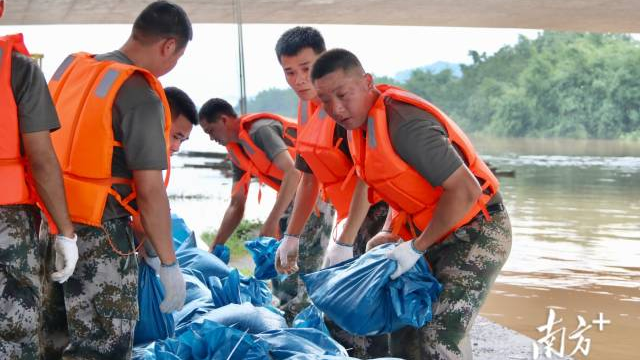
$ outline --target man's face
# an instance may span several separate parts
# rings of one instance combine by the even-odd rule
[[[232,137],[230,136],[230,132],[227,123],[229,121],[227,115],[222,115],[219,120],[214,122],[210,123],[203,119],[200,120],[200,124],[205,133],[209,135],[210,140],[214,141],[221,145],[226,146],[229,142],[233,141]]]
[[[172,120],[171,128],[170,133],[170,154],[172,155],[179,151],[181,144],[187,140],[188,140],[193,127],[193,124],[184,116],[181,114]]]
[[[318,56],[312,48],[308,47],[303,49],[294,56],[280,56],[280,62],[284,71],[286,80],[289,85],[295,92],[300,99],[306,101],[313,100],[316,96],[316,92],[310,80],[310,72],[314,62]]]
[[[314,86],[326,112],[341,126],[348,130],[353,130],[362,126],[366,121],[371,104],[372,79],[369,74],[364,74],[356,69],[346,72],[340,69],[321,77],[314,82]]]

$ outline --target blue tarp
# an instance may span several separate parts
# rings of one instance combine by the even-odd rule
[[[245,247],[252,255],[256,267],[254,273],[255,278],[261,280],[266,280],[281,276],[276,272],[275,265],[275,256],[279,243],[275,238],[265,237],[257,237],[244,243]]]
[[[143,261],[140,261],[139,266],[138,291],[139,319],[136,325],[134,336],[134,345],[142,344],[157,340],[163,339],[173,336],[175,328],[174,320],[171,314],[165,314],[160,311],[159,306],[164,297],[164,292],[154,270]]]
[[[432,319],[431,306],[443,288],[432,274],[425,259],[421,258],[414,267],[397,279],[391,281],[390,276],[396,269],[396,261],[387,258],[387,253],[394,248],[396,244],[386,244],[377,247],[361,256],[326,269],[302,276],[310,297],[315,305],[340,327],[354,334],[361,335],[375,335],[389,333],[408,325],[420,328]]]

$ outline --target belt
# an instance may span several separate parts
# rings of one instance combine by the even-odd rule
[[[506,210],[502,202],[498,202],[500,203],[493,204],[486,207],[487,210],[490,215],[494,214],[498,212]],[[482,212],[480,212],[479,215],[482,215]]]

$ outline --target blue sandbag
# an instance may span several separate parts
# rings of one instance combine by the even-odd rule
[[[259,339],[264,341],[270,345],[269,353],[274,360],[286,359],[297,354],[316,355],[349,356],[344,347],[327,335],[320,331],[308,328],[302,329],[289,328],[289,329],[274,330],[254,335]]]
[[[187,268],[196,270],[202,273],[205,279],[214,276],[220,278],[226,278],[231,271],[231,268],[216,256],[206,251],[193,247],[187,247],[185,248],[181,247],[176,252],[177,259],[181,268]]]
[[[207,286],[202,280],[202,275],[196,270],[183,268],[182,271],[186,286],[186,296],[185,303],[182,309],[172,313],[175,324],[175,333],[178,335],[184,332],[189,326],[193,319],[210,311],[216,308],[213,302],[211,292]]]
[[[171,213],[172,229],[172,234],[174,246],[174,249],[178,249],[183,242],[187,239],[192,232],[190,228],[186,224],[183,218],[178,215],[174,213]]]
[[[255,340],[250,334],[224,326],[212,321],[205,320],[201,323],[192,323],[187,330],[176,338],[157,341],[154,345],[152,353],[155,357],[147,356],[144,360],[179,360],[189,359],[206,360],[262,360],[269,359],[267,343]]]
[[[261,280],[266,280],[281,276],[276,272],[275,265],[275,257],[276,251],[279,245],[279,241],[277,239],[268,237],[257,237],[244,243],[245,247],[251,254],[256,267],[254,273],[255,278]]]
[[[160,311],[159,306],[164,298],[164,292],[154,270],[142,260],[139,264],[138,292],[139,320],[136,324],[134,335],[134,345],[138,345],[173,336],[175,328],[174,320],[172,314],[165,314]]]
[[[214,248],[213,254],[220,259],[226,264],[228,264],[230,260],[230,249],[225,245],[217,244]]]
[[[252,277],[241,277],[237,269],[233,269],[226,278],[221,279],[214,277],[207,278],[207,284],[211,291],[214,304],[219,307],[229,304],[240,304],[248,302],[256,306],[265,306],[271,304],[272,296],[271,292],[267,284]]]
[[[251,334],[255,334],[273,330],[283,329],[287,327],[287,323],[283,316],[274,313],[262,307],[257,307],[245,302],[244,304],[231,304],[212,310],[201,316],[193,320],[193,323],[202,322],[206,320],[214,321],[223,325],[242,331],[246,331]]]
[[[423,327],[432,317],[431,306],[442,290],[442,286],[432,274],[425,259],[421,257],[414,267],[397,279],[391,281],[390,276],[396,269],[396,261],[387,258],[387,253],[394,248],[396,244],[386,244],[377,247],[361,256],[339,264],[335,266],[302,276],[312,302],[341,328],[356,335],[378,335],[392,332],[406,326]]]

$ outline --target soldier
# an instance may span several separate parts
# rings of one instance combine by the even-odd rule
[[[169,137],[169,151],[171,156],[178,152],[182,144],[189,139],[192,130],[198,123],[196,106],[190,97],[182,90],[176,87],[167,87],[164,90],[170,109],[171,115],[171,127]],[[141,224],[139,217],[135,217],[133,224],[134,230],[136,234],[136,239],[143,240],[144,252],[144,259],[158,274],[161,267],[159,258],[155,250],[150,242],[145,240],[147,237]]]
[[[161,172],[167,168],[169,147],[170,109],[162,87],[156,78],[169,72],[183,54],[192,36],[191,24],[183,8],[166,1],[157,1],[148,5],[135,20],[130,38],[119,50],[99,55],[80,53],[69,56],[53,75],[49,85],[63,128],[53,139],[57,154],[62,164],[67,194],[74,200],[68,203],[72,220],[77,224],[79,251],[79,259],[76,271],[63,288],[67,325],[68,344],[62,354],[62,358],[86,358],[127,359],[131,357],[133,331],[138,318],[137,271],[131,217],[139,214],[143,228],[161,260],[159,276],[165,290],[165,298],[159,309],[166,313],[181,309],[185,298],[185,284],[175,256],[171,234],[168,200]],[[58,324],[48,324],[46,331]],[[55,314],[47,314],[54,320]]]
[[[37,330],[42,326],[43,283],[45,275],[43,266],[46,243],[39,239],[38,232],[41,216],[38,206],[46,210],[59,231],[52,245],[56,259],[56,271],[51,276],[54,281],[65,282],[74,271],[78,253],[73,225],[69,217],[63,184],[62,173],[51,142],[50,133],[61,127],[42,72],[30,58],[20,34],[0,37],[0,109],[3,119],[0,128],[0,178],[2,182],[0,189],[0,359],[35,359],[42,356],[43,346]],[[0,18],[4,12],[4,1],[0,0]]]
[[[498,181],[478,155],[462,130],[442,112],[426,101],[404,90],[385,85],[374,86],[372,76],[364,71],[358,59],[346,50],[334,49],[317,58],[312,70],[311,77],[325,110],[337,123],[349,131],[349,146],[361,182],[387,202],[393,210],[387,218],[384,229],[368,242],[369,248],[385,242],[406,241],[389,252],[389,257],[397,261],[397,268],[390,278],[395,279],[411,268],[424,255],[429,262],[434,274],[445,288],[434,305],[432,321],[420,329],[407,328],[391,334],[390,355],[407,359],[467,359],[472,357],[468,333],[500,270],[507,259],[511,246],[511,226],[498,189]]]
[[[315,216],[307,224],[320,190],[324,196],[336,210],[338,223],[333,231],[321,267],[328,267],[364,253],[367,241],[381,229],[386,217],[388,208],[385,202],[379,202],[372,206],[365,200],[354,204],[364,209],[353,213],[366,215],[365,219],[349,217],[351,200],[354,193],[363,191],[364,187],[356,188],[356,180],[345,130],[329,118],[323,108],[310,79],[310,70],[316,58],[326,51],[324,39],[317,29],[310,27],[294,27],[282,34],[276,46],[276,54],[284,72],[285,78],[299,99],[297,152],[296,166],[302,173],[287,231],[288,235],[278,249],[279,262],[284,264],[278,270],[284,273],[292,273],[296,266],[297,255],[299,250],[301,272],[306,273],[318,270],[323,253],[316,244],[317,239],[300,235],[305,225],[318,226]],[[387,351],[387,336],[371,337],[360,337],[349,334],[328,321],[332,335],[350,350],[351,355],[358,358],[386,356]],[[328,229],[333,225],[327,221],[323,226]],[[293,257],[295,261],[287,262],[288,257]],[[362,194],[356,198],[363,199]]]

